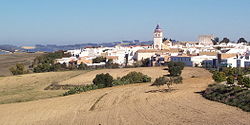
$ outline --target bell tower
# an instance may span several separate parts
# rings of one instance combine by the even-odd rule
[[[163,32],[159,25],[157,25],[154,31],[154,37],[153,35],[154,39],[154,43],[153,48],[159,50],[163,49],[162,48],[163,38]]]

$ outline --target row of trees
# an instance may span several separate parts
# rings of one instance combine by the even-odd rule
[[[248,76],[244,76],[249,73],[249,70],[247,69],[239,68],[235,68],[227,67],[225,68],[224,68],[220,71],[214,71],[213,74],[212,78],[217,82],[219,83],[222,82],[227,81],[225,82],[229,85],[238,85],[250,88],[250,78]]]
[[[217,37],[212,40],[214,45],[215,45],[219,44],[224,43],[228,44],[230,41],[231,40],[226,37],[224,38],[220,41],[218,37]],[[239,43],[249,43],[244,39],[246,38],[238,38],[240,39],[236,42]]]
[[[114,79],[109,73],[103,74],[105,73],[99,74],[97,74],[95,78],[93,80],[93,84],[86,85],[82,86],[77,86],[72,88],[68,91],[64,93],[64,96],[74,94],[91,90],[103,88],[115,86],[120,85],[135,83],[138,83],[151,82],[151,77],[150,77],[139,72],[131,72],[121,78]]]

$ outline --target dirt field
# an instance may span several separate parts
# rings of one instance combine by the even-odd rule
[[[11,71],[10,73],[9,68],[15,66],[16,63],[21,63],[25,65],[27,66],[25,67],[27,67],[32,64],[33,59],[37,56],[41,55],[42,53],[15,53],[17,54],[12,54],[0,55],[0,76],[7,76],[11,75]]]
[[[35,100],[44,98],[48,98],[57,96],[62,95],[65,91],[62,90],[54,91],[45,90],[43,89],[53,83],[57,83],[61,81],[69,79],[78,75],[87,72],[85,71],[70,71],[66,72],[58,72],[40,73],[21,75],[16,76],[0,77],[0,104],[7,103],[21,102]]]
[[[172,124],[217,124],[246,125],[250,123],[250,113],[244,112],[238,108],[229,106],[221,103],[209,101],[205,99],[195,92],[198,92],[205,89],[208,84],[212,83],[211,75],[206,70],[198,68],[186,68],[183,74],[184,80],[184,84],[174,85],[175,91],[167,93],[156,91],[164,88],[151,87],[150,84],[139,84],[120,86],[109,88],[90,91],[76,95],[41,100],[21,103],[9,104],[4,104],[0,105],[0,124],[3,125],[12,124],[25,125],[29,124],[52,125],[57,125],[61,124],[70,125],[81,124],[92,125],[96,125],[100,124],[105,125],[138,125],[157,124],[161,125]],[[162,71],[152,69],[155,75]],[[197,76],[197,78],[191,78],[192,75]]]

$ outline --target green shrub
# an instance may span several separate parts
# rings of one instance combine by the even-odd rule
[[[140,83],[147,82],[151,82],[151,77],[150,77],[139,72],[131,72],[125,76],[124,75],[121,79],[121,81],[125,81],[129,83]]]
[[[182,71],[184,68],[184,63],[180,62],[176,62],[170,61],[168,64],[168,70],[170,74],[170,76],[180,76],[182,72]]]
[[[97,74],[93,81],[94,84],[97,85],[104,85],[106,87],[112,87],[113,83],[112,85],[113,79],[113,78],[109,73],[103,74],[104,73],[100,74]]]
[[[164,77],[155,78],[157,79],[153,82],[152,86],[162,86],[168,83],[169,81],[170,83],[170,80],[163,76]]]
[[[226,80],[226,76],[224,72],[220,72],[216,71],[213,73],[212,79],[213,77],[214,81],[219,82],[227,81]]]
[[[12,67],[9,69],[12,74],[14,75],[18,75],[25,74],[29,73],[29,70],[26,70],[24,65],[22,64],[17,63],[15,66],[16,67]]]
[[[243,80],[243,85],[248,88],[250,88],[250,78],[248,77],[244,77]]]
[[[243,85],[243,77],[244,76],[241,75],[237,76],[238,85]]]
[[[93,63],[95,63],[106,62],[106,58],[102,56],[98,57],[97,56],[94,60],[93,58]]]
[[[116,80],[113,80],[113,78],[109,73],[103,74],[104,73],[96,75],[95,79],[93,81],[94,84],[86,85],[82,86],[78,86],[70,88],[69,91],[65,92],[63,95],[65,96],[82,92],[86,92],[86,91],[98,89],[103,88],[115,86],[120,85],[135,83],[148,82],[152,81],[151,80],[151,77],[148,77],[148,76],[138,72],[132,72],[121,78],[118,77]]]
[[[183,78],[180,76],[176,76],[178,77],[171,77],[170,80],[171,82],[177,84],[182,83]]]
[[[113,86],[123,85],[127,84],[131,84],[127,81],[123,81],[120,79],[116,79],[118,80],[114,80],[112,84],[113,84]]]
[[[227,84],[234,84],[234,76],[230,76],[225,80],[227,80]]]
[[[78,69],[80,70],[84,70],[88,69],[88,66],[86,64],[82,63],[78,66],[77,70]]]
[[[88,91],[102,88],[104,88],[106,87],[102,84],[98,85],[92,84],[89,85],[79,86],[68,89],[70,90],[66,92],[62,95],[65,96],[74,94],[78,94],[79,93]]]
[[[229,105],[236,106],[246,111],[250,112],[250,90],[241,88],[242,87],[236,86],[230,86],[219,84],[212,84],[214,85],[209,85],[208,87],[202,95],[206,98],[210,100],[221,102]]]

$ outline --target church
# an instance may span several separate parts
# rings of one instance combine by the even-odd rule
[[[171,45],[172,47],[172,42],[169,40],[165,39],[163,35],[163,31],[160,27],[159,24],[158,24],[155,29],[153,35],[154,40],[153,45],[153,49],[159,50],[163,50],[168,49],[166,50],[170,49]]]

